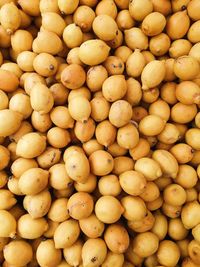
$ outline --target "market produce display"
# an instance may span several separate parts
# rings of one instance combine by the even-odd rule
[[[0,0],[0,266],[6,267],[200,267],[200,0]]]

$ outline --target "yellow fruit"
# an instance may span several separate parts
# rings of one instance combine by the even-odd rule
[[[126,44],[129,48],[133,50],[136,49],[142,50],[146,50],[148,46],[148,38],[143,32],[140,28],[132,27],[134,28],[129,29],[124,31],[125,35],[125,40]]]
[[[162,82],[165,76],[166,72],[165,63],[162,61],[155,60],[150,62],[144,67],[144,68],[141,75],[142,85],[142,89],[145,90],[156,87],[157,86]]]
[[[117,23],[111,17],[107,15],[103,15],[103,14],[96,17],[93,22],[93,30],[96,35],[102,40],[107,41],[113,40],[116,37],[118,29]]]
[[[112,75],[105,80],[102,87],[102,91],[103,95],[109,102],[113,102],[122,98],[126,94],[127,88],[127,84],[124,75]]]
[[[86,64],[89,65],[97,65],[105,61],[108,56],[110,49],[110,48],[104,41],[97,39],[93,40],[89,40],[81,44],[79,51],[79,56],[81,61]]]
[[[64,68],[61,74],[61,81],[63,84],[65,86],[70,89],[77,89],[81,87],[84,83],[86,79],[86,75],[84,70],[80,65],[76,64],[72,64]]]
[[[15,240],[11,242],[5,246],[4,251],[4,257],[7,262],[11,265],[15,264],[19,266],[23,266],[29,263],[31,260],[33,256],[33,251],[31,246],[28,242],[21,240]],[[18,256],[21,255],[20,257]]]
[[[75,151],[69,156],[71,157],[66,158],[65,163],[65,165],[67,173],[70,177],[72,179],[78,182],[83,182],[87,181],[88,175],[89,177],[90,168],[88,160],[84,153]]]
[[[19,28],[21,23],[21,19],[20,12],[16,5],[13,3],[7,3],[1,7],[0,14],[0,20],[1,24],[5,30],[6,30],[8,34],[13,34],[13,32]]]
[[[44,12],[46,13],[42,13],[42,26],[45,30],[53,32],[60,36],[61,36],[66,25],[64,19],[58,14],[54,12]],[[40,0],[40,8],[42,4],[41,5],[42,0],[41,2]]]
[[[88,239],[84,244],[82,250],[82,254],[83,266],[89,266],[93,267],[97,266],[101,266],[105,259],[107,254],[107,248],[105,243],[103,239],[97,238],[95,239]]]
[[[142,21],[145,17],[153,11],[153,5],[151,1],[149,0],[134,0],[136,1],[131,1],[129,4],[129,11],[131,15],[133,18],[134,19],[138,21]]]
[[[176,40],[184,37],[184,36],[187,32],[190,26],[190,21],[189,17],[186,12],[187,11],[178,11],[170,16],[167,22],[166,29],[166,31],[168,35],[172,40]]]
[[[58,0],[58,6],[61,12],[62,13],[67,15],[68,14],[72,14],[76,9],[79,3],[79,0],[71,0],[66,2],[65,0]]]
[[[12,92],[16,90],[19,84],[19,82],[18,78],[15,74],[10,71],[2,69],[0,69],[0,87],[2,91],[7,92],[7,93]]]
[[[48,53],[54,55],[62,51],[63,47],[63,45],[61,39],[54,33],[49,31],[43,30],[45,31],[40,31],[35,39],[34,39],[32,47],[34,53]]]
[[[177,77],[183,80],[193,80],[198,74],[200,70],[200,67],[198,62],[194,57],[190,56],[183,56],[176,59],[174,65],[174,72]]]
[[[0,136],[6,137],[7,136],[14,134],[19,128],[21,124],[22,118],[23,118],[21,114],[15,111],[8,109],[2,109],[4,110],[0,110]]]
[[[166,23],[166,21],[165,16],[158,12],[153,12],[151,13],[145,17],[142,23],[142,29],[144,33],[148,36],[153,36],[157,35],[161,33],[165,27]]]
[[[83,34],[79,26],[78,26],[74,23],[69,25],[62,31],[63,37],[63,39],[68,48],[74,48],[80,46],[83,41]]]
[[[30,95],[30,99],[32,108],[36,111],[40,112],[40,114],[45,114],[49,112],[52,109],[54,102],[53,96],[48,87],[42,84],[38,83],[32,88]]]
[[[191,25],[191,26],[188,31],[187,36],[190,42],[191,41],[193,43],[198,43],[200,40],[199,35],[200,31],[199,29],[200,25],[200,21],[199,20],[195,22]]]

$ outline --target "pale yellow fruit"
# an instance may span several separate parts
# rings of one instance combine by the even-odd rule
[[[161,176],[162,174],[162,172],[160,166],[155,160],[145,157],[142,158],[137,160],[135,164],[135,170],[141,173],[146,177],[147,181],[151,181],[155,180]]]
[[[7,136],[14,134],[19,128],[20,127],[23,116],[19,113],[15,111],[8,109],[2,109],[4,110],[0,110],[0,136],[6,137]]]
[[[199,74],[200,68],[199,64],[196,58],[195,58],[191,56],[183,56],[176,59],[174,65],[174,72],[176,76],[182,80],[192,80]]]
[[[24,78],[23,85],[25,90],[28,95],[30,95],[30,93],[32,89],[34,86],[35,85],[39,83],[40,84],[46,85],[46,81],[45,81],[44,77],[43,77],[36,73],[32,72],[33,73],[26,73],[26,77]]]
[[[4,64],[1,66],[0,73],[0,87],[2,91],[7,92],[7,93],[12,92],[16,90],[19,84],[19,80],[15,72],[11,69],[6,68],[6,64]],[[13,63],[13,65],[17,65],[15,64]],[[8,62],[7,64],[9,64]]]
[[[129,29],[135,25],[135,23],[128,10],[121,10],[118,14],[117,18],[116,19],[117,24],[119,28],[120,29],[122,30]]]
[[[58,6],[61,12],[62,13],[68,15],[66,14],[71,14],[75,11],[78,6],[79,2],[79,0],[74,0],[76,1],[72,0],[67,1],[63,0],[58,0]]]
[[[55,244],[53,240],[51,239],[47,239],[49,240],[42,241],[37,248],[36,253],[36,257],[37,261],[41,266],[45,266],[54,267],[55,265],[59,266],[59,264],[61,261],[62,257],[61,250],[55,248]]]
[[[75,243],[79,236],[80,232],[80,230],[79,225],[77,221],[72,219],[69,219],[65,221],[61,223],[60,223],[55,232],[54,235],[55,248],[57,249],[62,248],[69,247]]]
[[[119,178],[119,182],[123,190],[130,195],[136,196],[141,194],[145,189],[146,185],[146,180],[144,176],[140,173],[135,171],[129,170],[130,171],[126,171],[120,174]]]
[[[89,162],[86,156],[81,152],[77,152],[77,151],[71,153],[70,157],[67,157],[65,161],[65,165],[67,173],[70,177],[72,179],[78,182],[85,182],[89,176],[90,170]]]
[[[189,17],[193,20],[196,21],[200,19],[199,10],[200,12],[200,4],[198,0],[193,0],[189,2],[187,6],[187,9]]]
[[[34,110],[39,112],[42,114],[44,114],[49,113],[49,112],[52,108],[54,103],[54,99],[52,94],[48,87],[42,84],[37,83],[32,89],[31,92],[30,97],[31,105]]]
[[[22,93],[19,93],[10,98],[9,106],[10,110],[12,110],[18,112],[23,115],[23,118],[26,119],[30,116],[33,110],[31,106],[30,99],[30,97],[29,96]]]
[[[46,146],[46,138],[38,133],[28,133],[21,137],[17,144],[17,148],[16,151],[17,155],[18,155],[25,158],[33,158],[39,156],[45,150]]]
[[[106,230],[104,235],[104,239],[108,248],[113,252],[116,253],[120,254],[125,252],[128,248],[130,241],[128,233],[124,226],[117,224],[113,224],[109,226],[108,226]]]
[[[33,48],[33,52],[38,53],[48,53],[54,55],[62,51],[63,49],[63,45],[61,39],[54,33],[49,31],[43,30],[45,31],[40,31],[35,39],[34,39],[32,47]]]
[[[176,158],[169,152],[165,150],[157,150],[153,152],[152,158],[159,163],[159,164],[164,175],[167,176],[174,178],[176,178],[178,171],[178,164]]]
[[[102,222],[110,224],[113,223],[117,222],[121,216],[124,210],[118,199],[112,196],[101,196],[97,201],[95,207],[95,213],[98,219]]]
[[[83,244],[84,243],[80,240],[77,240],[73,245],[67,248],[64,248],[63,253],[65,259],[69,264],[73,266],[77,266],[81,264],[82,260],[81,255]]]
[[[67,209],[69,213],[70,216],[74,219],[78,220],[86,218],[91,215],[94,206],[93,199],[88,193],[84,192],[77,192],[70,197],[67,204]]]
[[[38,163],[41,168],[46,169],[47,169],[59,162],[61,157],[61,150],[50,146],[48,146],[44,152],[40,155],[37,158]]]
[[[171,12],[171,4],[170,0],[152,0],[154,12],[155,11],[159,12],[166,16],[170,14]]]
[[[172,40],[176,40],[184,37],[184,36],[187,32],[190,26],[190,21],[189,16],[188,16],[186,11],[178,11],[170,16],[167,22],[166,29],[166,31],[168,35]]]
[[[114,266],[119,267],[124,266],[122,267],[127,267],[129,266],[125,266],[123,265],[124,261],[124,255],[122,254],[114,253],[110,251],[107,254],[106,258],[102,265],[102,267]]]
[[[15,219],[13,215],[9,212],[5,210],[0,210],[0,223],[1,221],[0,236],[3,237],[9,237],[13,238],[15,236],[16,232],[16,228],[17,224]]]
[[[173,41],[169,50],[169,52],[170,56],[174,58],[179,58],[177,57],[188,55],[188,54],[190,51],[192,47],[192,44],[186,39],[180,39]]]
[[[142,23],[142,29],[144,33],[148,36],[154,36],[160,34],[164,29],[166,24],[166,20],[164,15],[158,12],[153,12],[151,13],[145,17]]]
[[[99,192],[103,195],[107,195],[116,196],[120,194],[121,190],[121,188],[118,177],[115,175],[110,174],[112,175],[107,175],[100,178],[98,182],[98,186]]]
[[[11,44],[12,48],[17,54],[22,52],[24,51],[28,51],[32,49],[33,38],[31,34],[26,30],[17,30],[11,37]]]
[[[153,88],[159,85],[163,80],[165,76],[166,71],[165,64],[163,61],[154,60],[154,61],[149,62],[144,68],[141,75],[142,85],[142,89],[145,90],[150,89],[148,88]]]
[[[144,232],[146,233],[141,233],[136,236],[133,241],[133,251],[141,257],[147,257],[154,254],[157,250],[159,245],[159,240],[156,234],[149,232]]]
[[[129,48],[133,50],[135,49],[146,50],[148,47],[148,38],[143,32],[140,28],[132,27],[134,28],[129,29],[124,31],[125,35],[125,40],[126,44]]]
[[[79,51],[79,56],[81,61],[86,64],[89,65],[97,65],[105,61],[109,54],[110,48],[104,41],[97,39],[93,40],[89,40],[81,44]]]
[[[63,33],[63,39],[68,48],[74,48],[80,46],[83,40],[83,34],[79,26],[78,26],[74,23],[69,25],[65,28],[64,29],[62,35]]]
[[[107,101],[112,102],[113,102],[122,98],[126,94],[127,88],[127,84],[124,75],[113,75],[109,77],[103,82],[102,89],[103,96],[105,97]]]
[[[126,149],[131,149],[135,147],[138,144],[139,140],[139,133],[137,129],[133,124],[129,123],[128,124],[124,126],[119,128],[117,134],[117,142],[119,145],[120,146]]]
[[[108,116],[109,115],[110,105],[108,101],[103,97],[96,97],[92,99],[90,103],[91,107],[91,117],[97,122],[105,120]]]
[[[152,229],[152,232],[158,236],[159,240],[163,240],[165,237],[167,233],[168,229],[168,223],[167,219],[164,215],[160,214],[155,214],[155,221],[154,225]]]
[[[147,211],[147,209],[144,201],[138,196],[133,196],[127,195],[129,196],[126,196],[121,199],[121,203],[124,210],[123,215],[124,216],[126,220],[135,222],[143,220],[145,218]]]
[[[113,40],[116,36],[117,34],[118,28],[117,24],[114,19],[109,16],[104,14],[97,16],[94,20],[92,25],[94,33],[102,40],[107,41]]]
[[[157,257],[160,264],[171,266],[175,266],[178,262],[180,257],[180,251],[178,245],[174,242],[170,240],[165,240],[160,242],[157,253]]]
[[[103,232],[105,227],[104,223],[99,220],[96,215],[92,213],[90,216],[84,219],[79,220],[79,223],[81,230],[87,237],[92,238],[97,238],[101,236]]]
[[[139,50],[140,49],[135,49],[135,50],[128,58],[126,62],[126,70],[128,75],[132,77],[139,77],[141,75],[142,71],[146,64],[146,61],[143,55]]]
[[[47,222],[44,218],[32,219],[32,217],[28,214],[24,214],[26,215],[21,216],[18,221],[17,231],[20,237],[26,239],[34,239],[38,238],[43,235],[43,233],[47,230],[48,226]]]
[[[8,97],[4,91],[0,90],[0,110],[3,110],[7,108],[9,103],[9,101]]]
[[[57,34],[57,35],[61,36],[66,25],[64,19],[58,14],[54,12],[44,12],[46,13],[42,13],[42,27],[46,30],[51,31]],[[40,2],[40,6],[42,5]]]
[[[40,12],[39,7],[39,2],[41,1],[37,0],[31,0],[28,2],[25,0],[19,0],[18,3],[21,7],[24,12],[31,16],[39,16]]]
[[[35,219],[43,217],[47,214],[50,208],[51,204],[51,196],[49,192],[50,191],[45,190],[35,195],[26,195],[23,202],[24,208],[26,209],[33,219]]]
[[[165,121],[163,119],[156,115],[148,115],[141,120],[139,124],[139,131],[143,134],[149,136],[155,136],[161,133],[163,130],[165,126]]]
[[[78,96],[74,98],[69,102],[68,109],[69,107],[69,112],[73,119],[74,119],[81,122],[87,121],[91,113],[91,107],[90,103],[86,98],[81,96]],[[80,111],[80,106],[82,107]]]
[[[87,73],[86,81],[87,85],[92,92],[95,92],[100,90],[102,86],[104,81],[108,78],[108,73],[106,69],[106,68],[101,65],[97,65],[90,68],[89,69]]]
[[[22,70],[28,72],[34,71],[33,64],[33,62],[37,54],[33,52],[29,51],[24,51],[20,53],[17,58],[17,63]]]
[[[200,129],[196,128],[191,128],[193,129],[189,129],[186,133],[185,139],[186,139],[187,144],[191,146],[194,149],[199,150],[200,148],[200,143],[199,139],[200,133]]]
[[[200,54],[199,56],[200,52],[200,42],[199,42],[195,44],[191,47],[191,48],[189,52],[189,55],[197,59],[200,65]]]
[[[0,196],[1,200],[0,207],[1,210],[8,210],[13,207],[16,203],[16,199],[15,198],[11,191],[10,191],[6,189],[0,189]]]
[[[117,14],[117,9],[116,2],[112,0],[107,0],[107,2],[100,1],[97,6],[95,11],[97,15],[104,14],[108,15],[114,19],[116,18]],[[128,6],[129,5],[126,5],[126,9]]]
[[[21,240],[16,240],[12,241],[4,247],[4,257],[7,262],[12,265],[23,266],[29,263],[31,260],[33,256],[33,251],[31,246],[28,242]]]
[[[200,36],[199,38],[200,30],[200,22],[199,20],[193,23],[188,31],[187,36],[190,42],[191,41],[192,43],[196,43],[200,42]]]
[[[19,28],[21,22],[21,18],[19,10],[15,4],[13,3],[8,3],[4,5],[1,7],[0,16],[0,20],[1,24],[7,32],[8,34],[12,34],[13,32]]]
[[[162,56],[167,53],[170,47],[171,42],[170,39],[167,34],[163,33],[160,34],[151,38],[149,45],[149,48],[152,54],[156,56]]]
[[[97,126],[95,130],[95,135],[98,142],[102,145],[106,147],[114,143],[116,137],[117,131],[116,129],[110,121],[106,120],[101,122],[97,125]]]
[[[94,10],[90,7],[86,5],[82,5],[78,7],[74,13],[73,18],[75,24],[80,27],[82,31],[86,33],[90,32],[92,28],[92,24],[95,18],[95,14]]]
[[[180,137],[180,133],[179,131],[175,125],[170,123],[166,123],[165,127],[162,132],[158,135],[158,139],[159,141],[164,143],[165,144],[174,144]]]
[[[60,164],[56,164],[49,169],[50,176],[49,178],[49,182],[51,186],[52,187],[57,190],[63,190],[67,188],[65,187],[69,187],[72,186],[73,182],[73,181],[68,175],[64,164],[62,163],[58,163]]]
[[[57,71],[58,67],[58,64],[55,58],[51,55],[47,53],[41,53],[35,57],[33,61],[33,67],[36,72],[40,75],[45,77],[49,77],[54,75]]]
[[[105,243],[103,239],[97,238],[95,239],[88,239],[84,244],[82,250],[82,254],[83,266],[87,266],[94,267],[101,266],[105,259],[107,254],[107,248]],[[95,258],[95,262],[94,260]]]
[[[91,172],[96,175],[101,176],[109,174],[113,169],[114,165],[113,157],[107,152],[103,150],[98,150],[96,151],[95,151],[90,155],[89,160],[90,164]],[[99,158],[101,158],[101,161],[99,161]]]
[[[138,21],[142,21],[145,17],[153,11],[153,5],[151,1],[149,0],[134,0],[136,1],[131,1],[129,4],[129,11],[131,15],[133,18],[134,19]]]
[[[59,13],[58,2],[57,0],[41,0],[39,5],[40,11],[41,13],[50,12]]]
[[[197,106],[194,104],[183,104],[180,102],[179,102],[173,106],[171,110],[171,118],[174,122],[178,123],[183,124],[190,122],[194,119],[197,113]]]
[[[132,78],[129,78],[127,81],[127,89],[126,94],[124,98],[127,101],[133,106],[134,106],[138,105],[142,97],[142,90],[140,82],[139,83],[136,79]]]
[[[36,194],[40,192],[46,188],[48,183],[49,172],[39,168],[31,168],[23,173],[20,177],[19,180],[19,187],[22,193],[28,195],[32,195]]]
[[[66,220],[70,217],[67,211],[67,207],[68,199],[66,198],[62,198],[62,197],[57,199],[52,202],[51,207],[49,210],[48,214],[48,218],[52,221],[58,223],[64,222]]]
[[[192,230],[192,234],[195,240],[199,242],[200,240],[200,235],[199,237],[200,233],[200,224],[196,225]]]
[[[119,47],[115,50],[114,55],[118,57],[125,63],[128,57],[132,54],[132,50],[128,47],[124,45],[123,47],[123,45]]]

